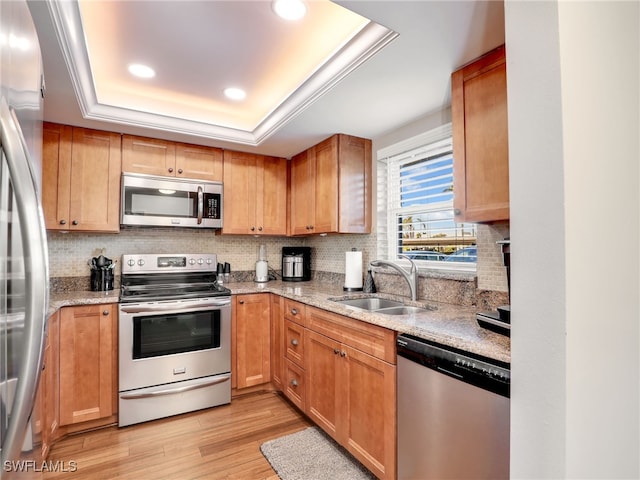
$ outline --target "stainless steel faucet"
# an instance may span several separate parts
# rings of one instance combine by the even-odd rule
[[[406,255],[397,255],[400,257],[406,258],[412,264],[409,272],[401,266],[391,261],[383,260],[374,260],[370,262],[370,265],[376,267],[390,267],[398,271],[405,279],[409,285],[412,301],[416,301],[418,281],[418,269],[414,261]]]

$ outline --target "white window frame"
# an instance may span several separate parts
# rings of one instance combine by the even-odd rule
[[[388,197],[390,185],[399,180],[390,178],[389,167],[391,162],[398,162],[409,155],[425,153],[430,156],[436,155],[440,152],[450,151],[452,144],[452,131],[451,122],[418,135],[381,149],[377,151],[378,172],[377,235],[378,257],[400,262],[408,265],[408,261],[398,257],[397,221],[396,217],[397,207],[393,208]],[[462,272],[476,272],[477,263],[468,262],[449,262],[422,260],[414,260],[420,269]],[[453,208],[453,203],[446,202],[432,205],[433,210]],[[413,210],[422,212],[426,211],[423,205],[415,207],[405,207],[404,212],[409,213]]]

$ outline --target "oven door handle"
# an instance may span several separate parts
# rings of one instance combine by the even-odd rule
[[[159,304],[145,305],[141,304],[129,305],[120,305],[120,312],[133,314],[138,313],[165,312],[167,313],[177,311],[195,311],[206,310],[215,307],[221,307],[230,306],[231,302],[229,298],[224,300],[213,300],[205,302],[187,302],[183,303],[177,302],[170,302]]]
[[[154,397],[175,394],[220,384],[230,380],[231,376],[230,374],[216,376],[213,380],[205,379],[199,383],[195,383],[185,386],[170,388],[164,388],[156,390],[149,390],[139,393],[133,393],[121,394],[120,398],[124,400],[129,400]]]

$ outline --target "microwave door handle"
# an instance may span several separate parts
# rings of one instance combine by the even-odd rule
[[[204,203],[203,194],[203,190],[202,186],[198,186],[198,212],[197,223],[198,225],[202,224],[203,217]]]

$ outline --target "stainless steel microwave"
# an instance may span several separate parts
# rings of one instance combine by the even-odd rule
[[[152,176],[139,174],[123,173],[121,184],[121,226],[156,226],[206,228],[223,228],[223,182],[216,182]]]

